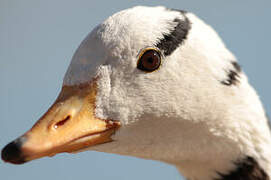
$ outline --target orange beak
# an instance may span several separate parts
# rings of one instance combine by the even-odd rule
[[[46,156],[52,156],[58,153],[67,152],[72,152],[84,149],[91,146],[112,141],[111,136],[120,126],[120,122],[100,119],[95,116],[95,104],[97,88],[95,81],[94,83],[75,86],[63,86],[60,95],[51,107],[38,121],[32,128],[21,137],[7,145],[2,151],[2,158],[4,161],[16,164],[20,164],[28,161]]]

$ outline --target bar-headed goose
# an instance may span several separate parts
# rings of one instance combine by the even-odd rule
[[[266,180],[271,178],[271,137],[267,119],[261,103],[254,89],[250,86],[246,77],[240,68],[234,56],[225,46],[215,31],[194,15],[188,12],[158,7],[135,7],[114,14],[94,29],[81,44],[75,53],[64,79],[63,87],[56,101],[51,107],[28,132],[6,146],[2,151],[2,159],[7,162],[19,164],[45,156],[50,156],[63,152],[74,152],[88,150],[94,150],[162,161],[176,166],[182,174],[191,180],[205,180],[224,179],[239,180],[243,179],[256,180]]]

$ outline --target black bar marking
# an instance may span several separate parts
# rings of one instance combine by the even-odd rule
[[[168,34],[163,34],[163,38],[156,44],[156,47],[160,49],[163,53],[166,56],[170,55],[174,50],[182,44],[187,37],[187,35],[191,27],[191,24],[187,17],[185,16],[185,12],[183,11],[179,11],[178,9],[178,13],[179,12],[184,16],[185,20],[184,20],[177,18],[174,19],[174,22],[177,22],[177,26]]]
[[[233,63],[232,61],[233,69],[227,71],[227,79],[220,82],[222,83],[222,84],[227,86],[236,85],[239,83],[239,73],[241,72],[241,68],[239,64],[238,63],[234,61]]]
[[[236,169],[232,171],[231,171],[227,174],[218,173],[220,177],[221,178],[215,179],[218,180],[270,180],[270,179],[265,171],[263,170],[255,159],[251,157],[248,156],[244,159],[240,161],[236,162],[235,161]]]

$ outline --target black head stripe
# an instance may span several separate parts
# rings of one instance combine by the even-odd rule
[[[228,70],[227,73],[227,79],[226,79],[220,82],[224,85],[229,86],[233,85],[237,85],[239,81],[239,75],[241,71],[241,69],[240,65],[236,62],[234,61],[233,63],[232,61],[233,69]]]
[[[238,73],[241,72],[241,67],[238,63],[234,61],[233,63],[232,61],[232,65],[233,65],[235,69]]]
[[[185,20],[179,19],[180,18],[175,18],[174,21],[175,22],[177,23],[176,27],[168,34],[164,34],[162,39],[156,44],[156,47],[160,49],[163,53],[166,56],[170,55],[177,47],[183,43],[183,42],[187,37],[188,31],[190,30],[191,26],[191,24],[186,16],[184,11],[177,11],[180,12],[185,18]]]

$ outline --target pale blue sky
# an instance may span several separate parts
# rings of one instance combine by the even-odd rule
[[[271,0],[265,0],[254,1],[248,0],[229,0],[225,1],[209,0],[165,0],[160,2],[156,1],[118,1],[65,0],[0,0],[0,106],[0,148],[29,129],[33,124],[47,109],[55,99],[61,87],[62,79],[72,56],[75,50],[90,30],[107,17],[117,11],[136,5],[164,5],[171,8],[181,9],[192,11],[214,27],[219,33],[229,49],[234,52],[244,70],[248,75],[251,83],[257,90],[267,111],[271,116],[270,56],[271,10]],[[69,180],[80,179],[84,180],[95,179],[103,180],[112,179],[124,180],[149,179],[163,180],[167,179],[178,180],[180,176],[174,167],[158,162],[88,151],[74,155],[66,154],[58,155],[53,158],[43,158],[23,165],[17,166],[0,162],[0,179],[11,180],[21,179],[26,180],[35,180],[62,179]]]

